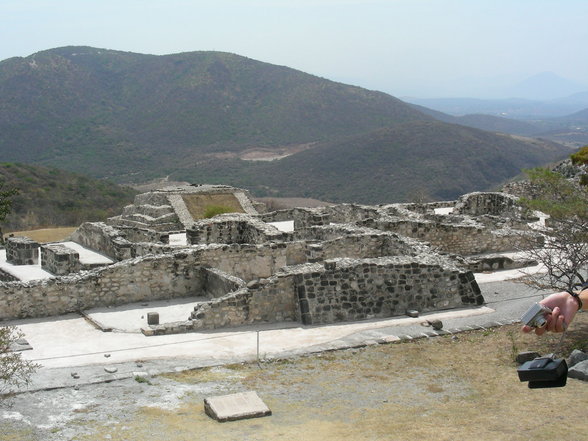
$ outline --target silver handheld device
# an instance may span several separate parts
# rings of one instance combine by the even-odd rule
[[[525,325],[536,328],[540,328],[545,326],[547,322],[545,315],[552,313],[551,309],[539,303],[534,303],[525,313],[521,318],[521,322]]]

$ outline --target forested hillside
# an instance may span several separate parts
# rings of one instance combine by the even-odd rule
[[[12,212],[1,225],[4,232],[45,227],[64,226],[77,226],[83,222],[104,220],[108,217],[120,214],[124,206],[132,203],[134,196],[137,192],[127,187],[122,187],[111,182],[89,178],[81,175],[50,168],[14,163],[0,163],[0,180],[3,184],[3,190],[15,188],[19,190],[18,195],[14,196]]]
[[[465,190],[485,190],[525,168],[565,157],[570,151],[561,146],[486,132],[465,132],[463,126],[441,122],[390,95],[323,79],[290,68],[268,64],[232,54],[216,52],[196,52],[158,56],[83,47],[65,47],[37,53],[25,58],[11,58],[0,63],[0,156],[3,160],[52,166],[100,178],[108,177],[119,183],[137,183],[165,177],[196,182],[225,183],[246,187],[258,195],[312,197],[327,200],[371,202],[404,200],[416,191],[425,191],[433,197],[452,197]]]

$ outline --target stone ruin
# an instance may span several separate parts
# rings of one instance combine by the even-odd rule
[[[42,266],[53,274],[50,278],[25,282],[4,277],[0,285],[0,319],[51,316],[102,306],[187,297],[205,297],[181,322],[146,325],[143,331],[145,336],[264,323],[291,321],[312,325],[404,315],[408,309],[423,312],[483,305],[484,301],[472,271],[518,267],[521,263],[497,254],[515,250],[523,235],[541,245],[543,238],[528,227],[530,221],[516,205],[516,198],[503,193],[472,193],[454,201],[419,204],[393,204],[374,206],[343,204],[317,208],[298,208],[268,212],[254,202],[246,191],[226,186],[188,186],[162,189],[139,195],[120,215],[107,221],[83,223],[71,236],[70,240],[109,257],[113,263],[97,268],[81,268],[79,257],[64,244],[41,245]],[[235,203],[234,212],[205,219],[199,218],[203,204],[215,204],[219,201]],[[28,249],[29,243],[23,239],[7,241],[7,257],[18,259],[13,249]]]

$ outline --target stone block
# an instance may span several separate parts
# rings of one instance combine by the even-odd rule
[[[582,351],[575,349],[571,354],[569,360],[568,366],[571,367],[581,362],[588,360],[588,354]]]
[[[227,395],[205,398],[204,403],[204,409],[206,414],[212,418],[220,422],[232,421],[244,419],[262,417],[271,415],[271,411],[263,401],[259,397],[255,391],[248,391]]]
[[[41,246],[41,256],[42,268],[56,275],[64,275],[78,271],[81,266],[78,253],[74,250],[58,244],[50,244]]]
[[[588,360],[580,362],[569,368],[568,375],[569,378],[573,378],[585,381],[588,381]]]
[[[159,314],[156,312],[151,312],[147,313],[147,321],[148,325],[158,325],[159,323]]]
[[[39,262],[39,243],[26,237],[9,237],[6,242],[6,256],[7,262],[16,265],[37,265]]]

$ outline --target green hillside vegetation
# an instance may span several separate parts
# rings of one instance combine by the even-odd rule
[[[452,198],[465,191],[487,189],[520,172],[520,167],[532,167],[564,157],[570,152],[562,146],[479,131],[442,122],[389,95],[323,79],[290,68],[268,64],[232,54],[217,52],[194,52],[161,56],[135,54],[87,47],[65,47],[0,62],[0,154],[3,160],[52,166],[122,183],[139,183],[168,176],[197,183],[225,183],[247,188],[257,196],[300,196],[330,201],[387,202],[411,199],[413,193],[428,194],[435,198]],[[274,162],[254,162],[238,159],[245,153],[258,150],[280,152],[287,148],[295,154]]]
[[[217,151],[238,151],[251,146],[275,146],[312,142],[356,133],[402,122],[429,118],[389,95],[329,81],[288,68],[260,62],[232,54],[215,52],[198,52],[161,56],[144,55],[82,47],[67,47],[38,53],[25,58],[13,58],[0,63],[0,153],[6,160],[49,164],[99,177],[110,176],[120,179],[142,179],[157,176],[199,153]]]
[[[85,221],[99,221],[120,213],[125,205],[132,203],[136,191],[106,181],[98,180],[56,169],[15,163],[0,163],[0,181],[4,183],[4,189],[16,188],[20,191],[13,199],[12,211],[2,224],[2,230],[6,232],[37,228],[61,226],[77,226]]]
[[[425,107],[413,104],[413,108],[433,117],[436,120],[452,124],[458,124],[487,131],[498,132],[526,136],[530,136],[538,134],[545,130],[542,125],[529,122],[485,114],[471,114],[460,116],[451,115]]]
[[[436,122],[412,122],[332,142],[323,143],[312,149],[277,161],[265,162],[248,162],[235,159],[217,160],[199,164],[196,170],[178,172],[174,178],[202,182],[226,183],[250,188],[257,194],[265,196],[297,196],[312,197],[333,202],[353,202],[371,204],[414,200],[419,195],[426,194],[432,199],[453,199],[465,193],[482,189],[489,189],[517,174],[520,169],[545,164],[546,158],[559,159],[570,151],[557,144],[546,141],[518,139],[508,135],[498,135],[467,127]]]

